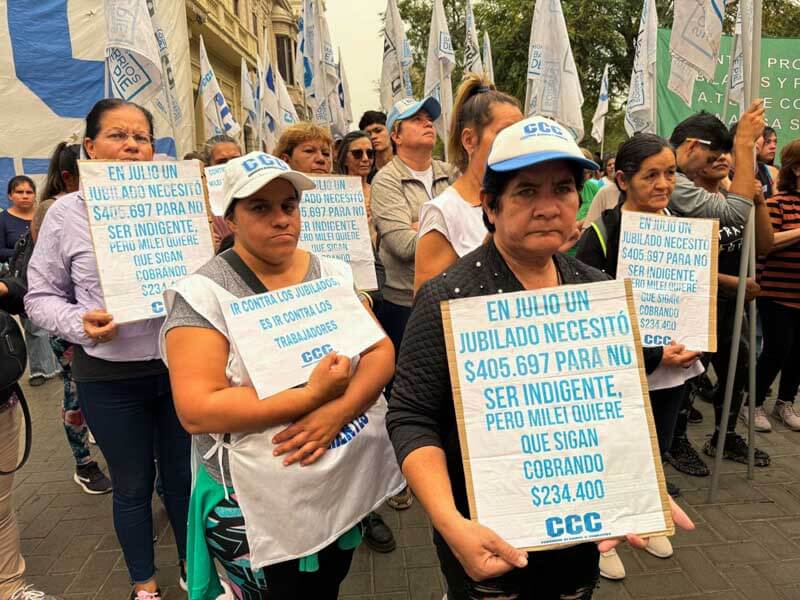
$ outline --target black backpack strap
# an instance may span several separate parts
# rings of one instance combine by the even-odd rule
[[[233,249],[229,249],[219,254],[243,280],[253,293],[258,294],[266,293],[269,291],[257,276]]]
[[[21,469],[27,461],[31,452],[32,440],[32,423],[28,405],[22,390],[18,383],[14,383],[11,389],[15,392],[22,411],[25,425],[25,443],[23,455],[18,465],[9,471],[0,470],[0,476],[10,475]],[[4,410],[13,410],[11,407]]]

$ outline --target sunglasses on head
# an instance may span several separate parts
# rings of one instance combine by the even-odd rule
[[[365,152],[368,159],[373,160],[375,152],[374,149],[366,149],[368,150],[360,149],[353,149],[349,152],[356,160],[361,160]]]

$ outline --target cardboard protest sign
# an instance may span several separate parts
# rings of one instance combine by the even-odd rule
[[[353,358],[386,336],[362,305],[350,284],[337,277],[327,277],[266,293],[229,302],[223,307],[225,320],[232,340],[242,357],[252,384],[261,399],[308,381],[314,366],[331,350]]]
[[[209,205],[214,216],[224,216],[224,199],[223,192],[225,164],[206,167],[204,171],[208,193]]]
[[[214,254],[199,167],[196,161],[160,162],[106,162],[93,160],[79,162],[80,182],[88,213],[89,225],[98,265],[99,276],[107,310],[118,324],[160,317],[166,314],[162,294],[174,281],[192,273],[212,258]]]
[[[442,303],[442,314],[471,518],[492,529],[516,548],[539,551],[560,545],[636,533],[651,535],[674,532],[650,404],[629,283],[623,280],[453,300]]]
[[[378,288],[363,191],[359,177],[337,176],[315,176],[311,178],[316,185],[316,189],[304,192],[300,205],[302,224],[302,230],[298,246],[313,253],[342,260],[351,266],[357,288],[361,290],[374,290]]]
[[[675,341],[694,351],[716,352],[716,315],[718,248],[718,220],[682,218],[646,213],[623,211],[619,247],[617,277],[631,279],[642,342],[644,346],[663,346]]]

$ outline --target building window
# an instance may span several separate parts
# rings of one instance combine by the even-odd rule
[[[294,73],[294,67],[295,53],[294,42],[290,37],[283,35],[276,35],[277,57],[277,64],[279,72],[288,85],[292,85],[296,83]]]
[[[257,38],[258,36],[258,19],[257,15],[254,11],[252,14],[252,29],[253,33]]]
[[[239,10],[240,6],[239,5],[239,0],[233,0],[233,11],[234,15],[238,17],[240,15]]]

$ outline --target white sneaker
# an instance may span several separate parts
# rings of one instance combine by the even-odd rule
[[[673,548],[667,536],[655,536],[648,539],[648,543],[644,550],[656,557],[665,559],[670,558],[673,554]]]
[[[796,411],[793,403],[786,402],[779,400],[774,404],[773,415],[776,419],[780,419],[784,423],[786,427],[794,431],[800,431],[800,414]]]
[[[50,595],[38,590],[33,589],[33,585],[26,585],[25,587],[19,589],[11,596],[10,600],[59,600],[57,597]]]
[[[755,407],[754,416],[754,429],[758,432],[772,432],[772,426],[766,414],[763,405]],[[747,425],[749,410],[747,404],[745,404],[740,411],[739,416],[740,420]]]
[[[614,548],[608,552],[600,553],[599,562],[600,575],[605,578],[611,580],[620,580],[625,578],[626,574],[624,565]]]

